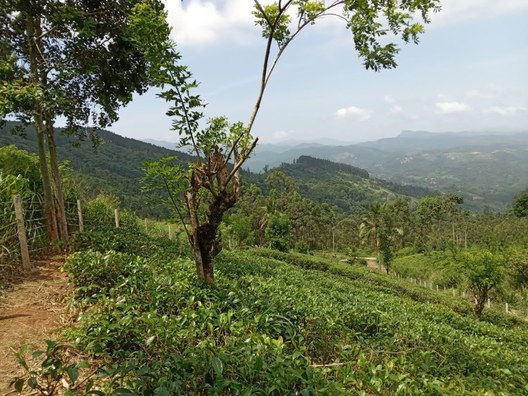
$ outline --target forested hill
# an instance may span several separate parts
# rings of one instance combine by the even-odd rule
[[[341,172],[367,179],[370,177],[368,171],[354,166],[340,163],[333,162],[328,160],[320,159],[309,156],[302,155],[294,162],[297,164],[302,164],[306,170],[316,170],[317,173],[337,172]]]
[[[373,179],[366,170],[353,166],[307,156],[302,156],[290,164],[284,164],[274,169],[280,171],[293,178],[299,186],[301,195],[322,203],[327,203],[331,206],[337,206],[340,211],[353,214],[359,214],[367,209],[372,202],[390,200],[400,196],[411,198],[418,198],[435,192],[427,188],[398,184],[379,179]]]
[[[166,156],[175,156],[186,162],[190,160],[190,156],[184,153],[159,147],[151,144],[120,136],[105,130],[98,130],[97,134],[104,142],[94,148],[91,142],[86,140],[79,143],[77,138],[61,135],[61,129],[57,129],[56,140],[59,157],[61,161],[69,161],[71,167],[76,173],[78,182],[89,198],[93,197],[102,192],[114,194],[120,198],[124,207],[131,208],[139,215],[168,215],[162,209],[145,201],[145,197],[141,191],[140,181],[144,174],[141,168],[142,164],[147,161],[154,161]],[[37,152],[37,146],[35,130],[31,127],[26,128],[26,137],[15,135],[10,132],[16,123],[7,123],[5,127],[0,130],[0,146],[13,144],[22,149],[35,153]]]
[[[279,148],[269,145],[257,150],[254,156],[248,161],[247,166],[254,171],[276,166],[284,162],[289,162],[302,155],[307,155],[356,166],[367,170],[370,175],[397,183],[417,185],[443,192],[455,193],[464,197],[466,207],[479,210],[489,207],[503,210],[511,203],[514,196],[528,187],[528,131],[521,133],[432,133],[420,131],[404,131],[399,136],[359,144],[340,146],[320,145],[305,145],[293,146],[289,149]]]
[[[97,131],[98,136],[105,142],[93,148],[91,141],[78,142],[76,138],[61,135],[58,128],[56,139],[60,161],[69,161],[71,167],[75,172],[75,179],[85,193],[86,198],[91,198],[100,193],[110,193],[119,197],[124,207],[134,210],[139,216],[164,217],[169,215],[167,209],[150,202],[147,196],[141,192],[141,179],[144,175],[141,165],[147,161],[155,161],[165,156],[176,156],[186,163],[193,158],[184,153],[128,138],[103,130]],[[372,178],[366,170],[350,165],[338,163],[307,156],[301,156],[291,164],[283,164],[276,169],[292,177],[299,186],[301,195],[312,200],[338,207],[340,211],[352,214],[358,214],[367,209],[373,201],[391,199],[399,195],[416,198],[432,193],[433,191],[418,187],[402,185]],[[26,130],[26,138],[10,133],[15,123],[8,123],[0,132],[0,146],[13,144],[22,149],[36,153],[37,147],[35,131],[31,127]],[[244,172],[243,179],[246,184],[255,183],[266,190],[265,180],[267,175]]]

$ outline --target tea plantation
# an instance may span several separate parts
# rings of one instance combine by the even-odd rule
[[[498,311],[486,310],[480,321],[474,320],[471,304],[461,299],[424,289],[361,267],[303,255],[263,249],[223,252],[218,258],[215,288],[196,284],[193,261],[179,257],[172,244],[120,232],[119,244],[113,243],[107,234],[104,240],[93,237],[78,242],[84,249],[70,256],[64,267],[76,289],[72,307],[78,317],[75,327],[67,332],[60,341],[49,342],[38,367],[20,357],[22,364],[29,364],[28,373],[17,385],[40,389],[59,384],[68,394],[205,395],[363,395],[485,395],[528,394],[528,323]],[[106,251],[110,245],[123,251]]]

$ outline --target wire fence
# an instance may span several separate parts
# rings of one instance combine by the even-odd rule
[[[510,300],[502,298],[496,295],[488,298],[485,304],[486,308],[496,308],[523,318],[528,319],[528,291],[524,291],[522,295],[521,294]],[[404,280],[407,282],[412,283],[420,287],[456,297],[464,299],[472,303],[475,301],[475,296],[470,292],[463,288],[447,287],[438,285],[423,279],[409,277],[405,277],[397,273],[391,273],[391,276]]]
[[[14,201],[0,203],[0,286],[6,282],[6,279],[12,278],[15,274],[20,272],[21,253],[20,240],[17,223],[15,206]],[[48,248],[48,240],[44,212],[41,199],[37,196],[21,200],[21,210],[27,243],[27,249],[30,255],[34,257],[42,254]]]

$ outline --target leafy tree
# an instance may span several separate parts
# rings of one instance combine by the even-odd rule
[[[384,237],[384,205],[378,202],[377,203],[372,204],[370,210],[362,215],[362,220],[359,227],[360,237],[363,241],[373,241],[374,243],[378,263],[379,271],[381,271],[382,265],[381,249]]]
[[[290,247],[290,221],[287,215],[283,214],[281,215],[273,215],[270,219],[266,228],[265,234],[271,248],[282,251],[287,251]]]
[[[467,280],[469,290],[472,292],[475,298],[475,315],[480,318],[485,304],[488,298],[490,291],[497,288],[503,280],[505,259],[501,254],[493,253],[487,249],[477,248],[473,248],[463,252],[458,256]]]
[[[455,223],[459,220],[461,213],[459,205],[463,203],[463,198],[453,194],[443,194],[436,196],[430,195],[424,197],[420,200],[416,209],[417,220],[419,228],[418,232],[420,237],[419,244],[421,249],[438,249],[443,247],[444,241],[442,232],[446,222],[450,231],[455,225]]]
[[[96,137],[85,127],[92,123],[99,127],[107,126],[117,119],[117,109],[131,100],[133,93],[143,93],[149,85],[151,67],[146,58],[146,53],[167,36],[169,31],[164,21],[163,6],[159,0],[117,0],[98,2],[86,0],[65,1],[53,0],[4,0],[0,2],[2,10],[0,17],[0,123],[7,117],[16,118],[24,124],[34,123],[37,134],[39,161],[42,180],[48,233],[51,239],[68,239],[64,202],[55,137],[54,123],[57,117],[63,117],[67,123],[66,132],[84,137]],[[145,25],[157,27],[156,31],[141,30]],[[147,33],[148,39],[141,40],[141,35]],[[159,23],[149,23],[146,18],[153,19]]]
[[[8,146],[0,147],[0,167],[1,171],[4,176],[11,175],[16,177],[20,176],[27,180],[28,186],[33,193],[42,194],[42,182],[40,176],[38,162],[38,157],[23,150],[18,149],[13,144]],[[13,196],[6,196],[6,202],[11,200]]]
[[[345,20],[347,28],[351,30],[356,48],[367,69],[377,70],[396,67],[395,56],[399,50],[395,43],[381,42],[390,33],[400,37],[406,42],[418,42],[418,35],[424,31],[423,24],[416,21],[415,17],[429,23],[429,12],[439,10],[438,0],[420,0],[397,3],[391,1],[365,0],[338,0],[328,3],[321,1],[299,0],[278,1],[264,6],[259,0],[254,0],[255,24],[261,28],[266,44],[262,66],[259,91],[252,113],[247,124],[229,124],[225,118],[212,118],[205,127],[200,127],[204,105],[199,96],[191,92],[197,85],[186,67],[170,63],[179,59],[179,55],[167,45],[164,49],[167,56],[158,58],[159,71],[158,84],[167,88],[159,95],[172,104],[167,114],[174,118],[173,129],[180,134],[182,144],[190,147],[197,160],[185,170],[170,171],[161,163],[149,165],[147,176],[154,188],[174,189],[168,193],[183,223],[188,219],[190,224],[186,229],[196,264],[198,278],[208,283],[214,283],[214,258],[221,250],[219,228],[224,213],[234,205],[240,196],[240,168],[250,155],[259,139],[253,139],[251,132],[263,99],[264,93],[274,69],[287,47],[302,30],[324,17],[336,16]],[[184,200],[184,211],[178,204],[178,200]],[[343,10],[343,15],[335,14],[340,6]],[[173,183],[168,177],[177,176],[177,181]]]
[[[528,190],[526,190],[515,197],[512,205],[513,213],[518,217],[527,217],[528,215]]]
[[[373,241],[377,257],[380,272],[383,264],[387,273],[390,273],[390,265],[393,257],[392,250],[392,246],[397,236],[402,234],[402,230],[396,227],[393,208],[390,204],[377,202],[372,204],[370,210],[362,215],[362,221],[360,225],[360,237],[364,242]]]

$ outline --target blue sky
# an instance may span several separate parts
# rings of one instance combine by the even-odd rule
[[[329,142],[337,141],[356,142],[395,136],[403,130],[456,131],[528,131],[528,0],[444,0],[441,13],[434,16],[419,44],[402,44],[397,68],[377,73],[365,70],[355,52],[350,33],[338,18],[325,20],[304,30],[286,51],[270,81],[253,133],[265,143],[279,143],[292,140]],[[183,1],[169,0],[167,6],[175,40],[186,64],[201,83],[198,92],[208,104],[206,116],[226,115],[232,121],[248,121],[256,97],[260,70],[265,44],[252,20],[251,11],[252,0],[187,0]],[[149,91],[120,112],[121,119],[109,129],[119,134],[138,139],[177,140],[176,132],[170,131],[170,120],[165,116],[166,104]]]

